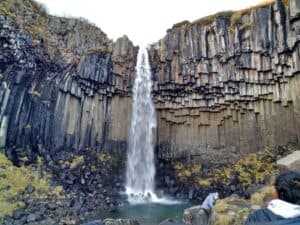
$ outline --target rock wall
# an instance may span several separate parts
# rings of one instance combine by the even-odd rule
[[[299,14],[300,10],[299,1],[290,0],[234,12],[225,12],[203,18],[191,23],[186,21],[173,26],[164,38],[152,45],[149,51],[154,80],[154,89],[153,94],[158,116],[157,143],[158,154],[162,157],[176,157],[207,154],[212,156],[232,153],[241,154],[279,145],[298,144],[300,132],[299,76],[300,72],[299,54],[300,25]],[[50,16],[32,0],[5,0],[0,3],[0,142],[1,147],[27,148],[42,153],[47,150],[65,148],[76,150],[88,147],[94,147],[105,150],[125,150],[131,111],[131,89],[138,48],[125,36],[113,42],[98,28],[81,19],[69,19]]]
[[[192,23],[185,21],[175,25],[167,31],[167,35],[149,48],[150,59],[155,81],[153,94],[157,110],[158,121],[157,148],[160,157],[187,157],[207,154],[216,159],[222,159],[223,154],[243,154],[278,145],[299,144],[300,125],[300,5],[298,0],[278,1],[271,4],[263,5],[235,12],[224,12],[198,20]]]
[[[98,28],[80,19],[72,19],[60,18],[47,15],[36,3],[30,0],[25,0],[18,4],[19,0],[1,2],[0,7],[0,87],[0,143],[1,147],[24,148],[20,152],[32,151],[49,154],[49,150],[60,149],[66,149],[77,150],[89,147],[105,150],[126,151],[127,132],[131,113],[131,89],[138,48],[125,36],[113,42]]]

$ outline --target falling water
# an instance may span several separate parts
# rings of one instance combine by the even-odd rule
[[[155,180],[154,182],[155,175],[154,152],[154,134],[156,126],[156,117],[154,105],[151,98],[152,83],[151,76],[151,71],[148,56],[147,48],[140,48],[138,55],[136,69],[136,76],[133,89],[132,117],[127,158],[126,185],[126,193],[128,197],[128,201],[132,204],[139,204],[151,202],[151,203],[172,204],[177,204],[180,202],[156,196],[155,189]]]
[[[152,201],[151,199],[155,197],[154,186],[155,169],[154,160],[154,153],[153,149],[154,141],[153,134],[156,127],[156,120],[155,109],[151,97],[152,84],[150,67],[148,59],[148,54],[146,48],[140,48],[138,55],[136,69],[136,76],[133,89],[132,117],[127,159],[126,184],[126,191],[129,197],[129,202],[134,203],[147,201]]]

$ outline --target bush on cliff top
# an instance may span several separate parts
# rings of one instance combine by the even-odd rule
[[[59,199],[61,198],[60,193],[62,189],[60,186],[52,187],[48,184],[50,178],[50,174],[43,174],[38,168],[28,167],[18,167],[13,165],[11,161],[8,160],[4,154],[0,153],[0,219],[5,215],[11,215],[16,208],[25,206],[25,204],[22,200],[22,197],[25,196],[36,199],[45,199],[49,197],[49,195],[54,196],[54,195]],[[34,187],[34,191],[30,193],[26,193],[26,188],[30,185]]]

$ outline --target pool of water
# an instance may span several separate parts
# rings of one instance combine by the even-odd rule
[[[178,219],[182,219],[184,209],[185,209],[191,206],[191,204],[186,203],[182,203],[178,204],[168,205],[152,203],[147,203],[149,204],[129,205],[125,206],[121,208],[116,212],[111,213],[106,215],[102,215],[100,219],[109,218],[126,218],[133,219],[137,220],[140,224],[141,225],[157,225],[164,220],[168,218]]]

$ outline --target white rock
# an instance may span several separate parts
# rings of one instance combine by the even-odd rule
[[[283,166],[287,167],[288,169],[295,170],[300,172],[300,151],[298,150],[299,151],[295,151],[291,154],[277,161],[277,164]]]

